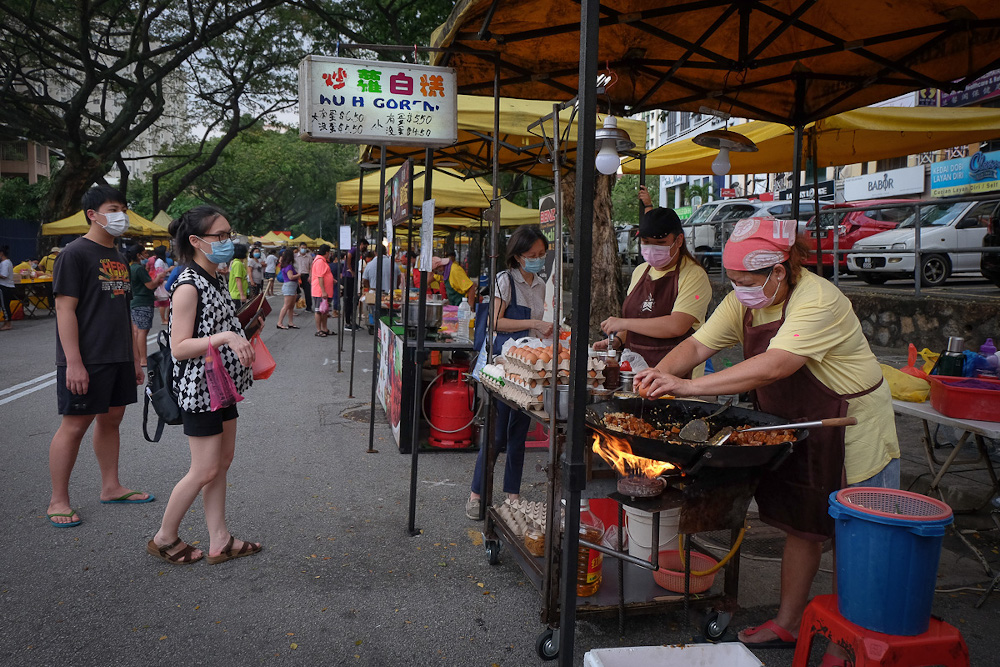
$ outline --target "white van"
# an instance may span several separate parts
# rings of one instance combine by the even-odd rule
[[[980,253],[948,253],[954,249],[981,246],[990,218],[1000,210],[1000,199],[986,201],[956,202],[942,200],[920,207],[920,224],[921,260],[920,273],[922,285],[932,287],[944,284],[950,275],[958,273],[978,274],[980,270]],[[892,278],[912,279],[914,274],[915,212],[905,219],[897,228],[867,237],[855,243],[853,250],[847,257],[848,269],[870,284],[881,284]]]
[[[772,217],[780,219],[791,219],[792,202],[788,200],[764,201],[745,199],[726,199],[714,201],[701,205],[683,224],[685,229],[686,243],[691,253],[721,252],[723,243],[739,220],[751,217]],[[800,201],[799,214],[800,234],[805,223],[815,214],[814,201]],[[706,268],[717,266],[721,263],[718,255],[697,255]]]

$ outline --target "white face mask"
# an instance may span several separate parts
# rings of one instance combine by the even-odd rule
[[[125,233],[129,228],[129,220],[126,212],[109,212],[103,214],[107,223],[102,226],[109,235],[114,237],[118,237]]]

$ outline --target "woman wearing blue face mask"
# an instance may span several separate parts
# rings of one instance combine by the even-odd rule
[[[199,206],[173,221],[169,228],[180,259],[187,265],[173,285],[169,332],[173,360],[173,381],[191,453],[191,468],[172,490],[158,533],[147,543],[147,553],[172,564],[192,563],[205,557],[203,551],[183,543],[178,535],[181,522],[198,495],[202,494],[209,537],[207,561],[214,564],[260,552],[261,545],[236,539],[226,526],[225,509],[228,470],[235,452],[237,409],[235,405],[212,411],[206,376],[206,357],[211,347],[218,349],[224,367],[242,396],[252,384],[253,348],[244,335],[225,281],[219,276],[218,265],[230,262],[234,254],[230,224],[222,212],[210,206]]]
[[[613,344],[616,349],[628,348],[641,355],[649,366],[653,367],[671,350],[688,337],[704,323],[712,293],[711,283],[705,270],[691,255],[686,245],[681,221],[673,210],[666,208],[652,208],[646,188],[642,185],[639,196],[644,208],[638,231],[643,262],[633,272],[627,295],[622,307],[622,316],[608,318],[600,325],[606,334],[616,334]],[[594,349],[606,350],[609,340],[595,342]],[[694,372],[695,376],[702,375],[700,365]]]
[[[498,274],[496,280],[496,298],[493,303],[492,316],[499,337],[517,338],[530,335],[540,338],[550,337],[553,332],[553,323],[543,321],[546,286],[544,280],[536,274],[544,270],[548,242],[537,225],[528,225],[516,229],[507,243],[506,269]],[[494,456],[502,450],[506,450],[506,459],[503,489],[511,499],[517,499],[519,495],[526,439],[530,424],[530,417],[500,402],[497,407]],[[480,520],[485,448],[480,448],[475,468],[470,497],[466,505],[467,518]]]
[[[899,488],[899,450],[890,393],[850,301],[831,283],[801,268],[808,251],[796,238],[797,221],[753,218],[739,221],[723,251],[723,264],[733,288],[701,329],[666,356],[655,369],[638,374],[635,381],[650,390],[650,396],[734,394],[753,391],[756,408],[792,421],[854,416],[857,426],[815,429],[777,469],[765,473],[755,493],[761,520],[784,531],[787,535],[782,562],[780,606],[775,619],[739,633],[743,643],[762,648],[794,645],[795,637],[820,560],[823,542],[833,536],[834,522],[827,512],[829,494],[841,488],[844,478],[848,485]],[[679,377],[720,350],[741,343],[745,361],[723,370],[691,381]],[[842,664],[840,655],[825,660],[824,665]]]

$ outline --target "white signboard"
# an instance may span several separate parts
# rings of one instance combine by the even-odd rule
[[[845,201],[853,201],[892,197],[911,194],[918,194],[924,192],[924,167],[920,166],[910,167],[885,171],[844,179],[844,195]]]
[[[420,250],[419,265],[422,271],[431,272],[432,268],[434,244],[434,221],[435,199],[430,199],[423,202],[421,215],[422,221],[420,235],[421,246]]]
[[[340,225],[339,244],[339,249],[344,250],[348,250],[352,247],[351,236],[351,225]]]
[[[309,141],[387,145],[413,145],[439,147],[453,144],[457,139],[457,83],[454,69],[399,63],[315,56],[308,56],[299,63],[299,119],[300,138]]]

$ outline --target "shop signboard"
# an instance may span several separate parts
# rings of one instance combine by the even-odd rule
[[[940,96],[940,107],[956,107],[982,103],[987,100],[1000,97],[1000,69],[985,74],[969,84],[963,90],[951,93],[942,92]]]
[[[555,194],[548,194],[539,199],[539,226],[548,243],[548,250],[546,254],[544,272],[538,275],[545,280],[546,286],[545,308],[543,317],[544,321],[553,322],[556,290],[555,285],[555,262],[559,249],[556,244],[557,236],[557,229],[559,222]]]
[[[922,193],[924,189],[924,166],[917,166],[878,172],[845,179],[844,184],[844,201],[856,201]]]
[[[1000,190],[1000,151],[986,153],[980,152],[968,157],[938,162],[931,165],[931,196],[936,197],[982,193]]]
[[[451,145],[457,140],[457,83],[454,69],[392,62],[369,61],[311,55],[304,58],[299,64],[299,122],[300,138],[309,141],[386,145],[410,145],[436,147]]]
[[[693,206],[682,206],[674,209],[674,211],[678,216],[679,219],[683,221],[691,217],[693,213]]]
[[[721,198],[725,199],[732,198],[736,197],[736,192],[735,188],[721,188],[720,193]]]
[[[835,188],[833,180],[821,181],[815,185],[815,189],[818,189],[820,200],[831,200],[834,198]],[[811,182],[799,186],[799,195],[801,200],[812,200],[815,196],[814,190],[814,184]],[[791,199],[792,188],[779,191],[779,199],[784,200]],[[767,201],[762,194],[761,201]]]
[[[379,349],[378,355],[379,363],[376,390],[376,395],[387,416],[395,442],[399,445],[400,441],[403,391],[402,386],[402,343],[385,322],[377,321],[378,329],[378,337],[376,343]]]

